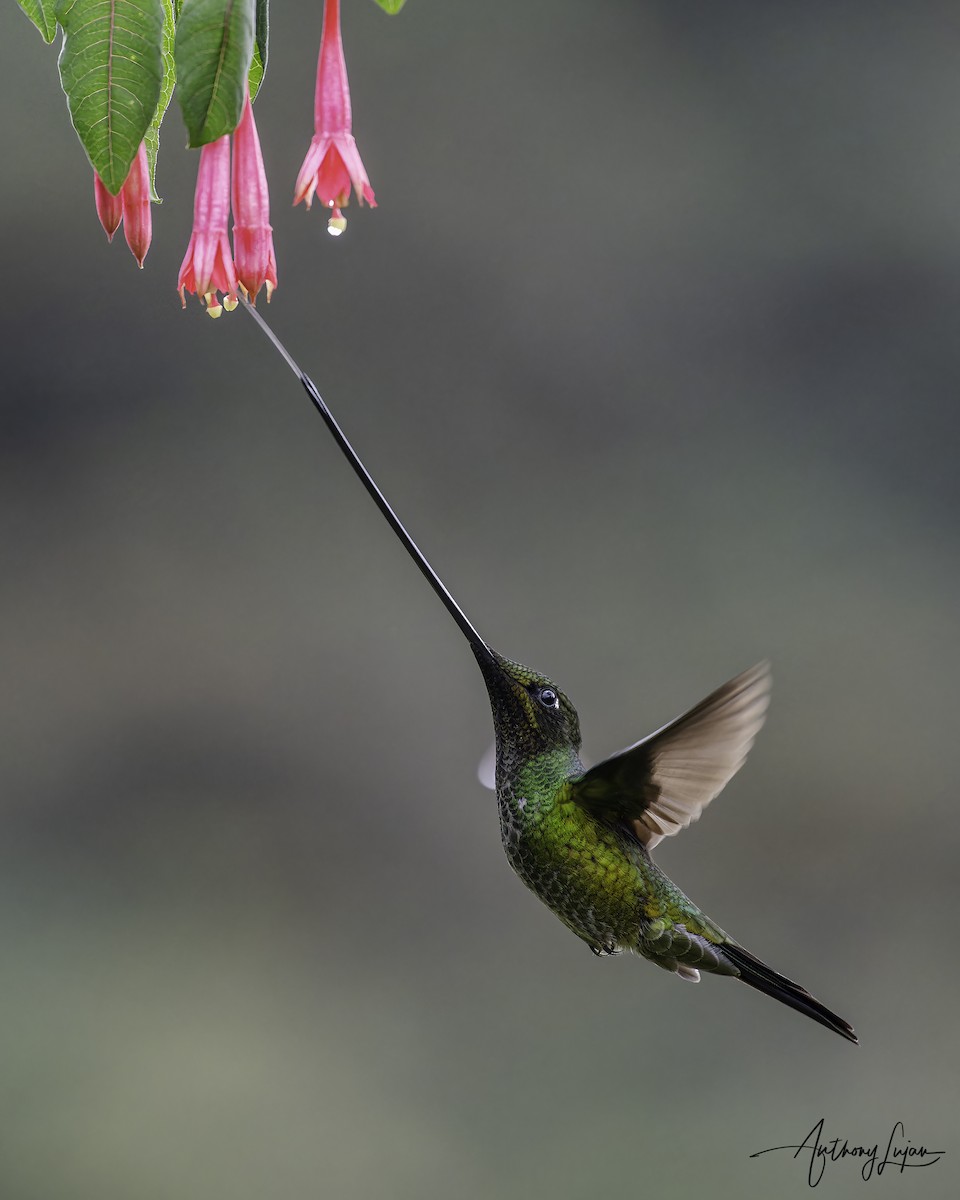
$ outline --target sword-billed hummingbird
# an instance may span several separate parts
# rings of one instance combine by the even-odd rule
[[[824,1006],[803,987],[776,972],[737,943],[683,894],[652,860],[650,852],[658,842],[691,824],[741,767],[765,717],[771,678],[764,662],[729,681],[688,712],[623,751],[587,769],[579,756],[581,737],[577,712],[565,694],[548,678],[500,655],[485,643],[397,517],[340,428],[317,389],[256,310],[244,300],[245,306],[295,373],[353,469],[470,644],[485,681],[491,705],[496,741],[496,788],[503,844],[508,860],[521,881],[600,957],[631,951],[686,980],[699,981],[701,971],[733,977],[799,1011],[856,1044],[858,1039],[851,1025]]]

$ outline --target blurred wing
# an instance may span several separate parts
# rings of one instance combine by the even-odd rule
[[[477,773],[479,781],[483,787],[496,791],[496,743],[492,742],[478,764]]]
[[[742,765],[761,726],[768,706],[771,676],[768,662],[762,662],[726,683],[690,711],[639,742],[590,769],[574,785],[574,797],[581,806],[603,820],[626,824],[649,849],[698,819],[706,806],[716,797]]]
[[[494,740],[490,745],[478,764],[477,771],[477,777],[482,786],[496,792],[496,744]],[[589,760],[581,759],[585,767],[589,765]]]

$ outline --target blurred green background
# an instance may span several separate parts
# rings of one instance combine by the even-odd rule
[[[957,439],[960,428],[960,17],[951,3],[758,4],[412,0],[395,20],[356,0],[343,13],[358,142],[380,203],[333,242],[319,213],[290,209],[293,182],[310,137],[320,2],[274,4],[270,71],[256,109],[270,178],[281,283],[268,316],[324,392],[381,484],[481,631],[499,649],[552,675],[574,698],[594,760],[645,734],[760,657],[774,661],[774,707],[747,767],[700,824],[658,851],[659,862],[732,934],[856,1024],[860,1050],[746,988],[713,978],[691,988],[639,961],[598,962],[513,877],[501,851],[494,798],[475,779],[492,731],[483,685],[464,643],[346,467],[292,379],[241,311],[214,324],[173,290],[191,224],[195,164],[174,106],[164,130],[153,248],[141,275],[119,236],[108,248],[94,214],[90,171],[70,128],[51,50],[9,1],[0,12],[3,290],[0,583],[0,1196],[5,1200],[300,1200],[305,1197],[798,1197],[809,1193],[802,1164],[750,1152],[801,1140],[822,1115],[828,1136],[884,1143],[894,1121],[947,1159],[880,1184],[890,1195],[956,1195],[958,806]],[[829,1164],[820,1196],[861,1196],[865,1186],[852,1162]]]

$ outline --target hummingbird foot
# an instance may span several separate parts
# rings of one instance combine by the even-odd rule
[[[588,943],[593,954],[598,957],[606,957],[617,956],[623,952],[616,943],[611,939],[606,939],[601,943],[597,944],[592,942]]]

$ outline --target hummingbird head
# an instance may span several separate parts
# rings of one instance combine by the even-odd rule
[[[578,714],[566,695],[548,678],[522,665],[506,659],[494,651],[475,647],[475,653],[485,680],[491,704],[496,735],[498,757],[520,755],[527,758],[558,750],[571,750],[575,756],[582,745]]]

